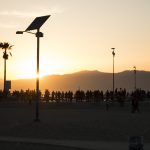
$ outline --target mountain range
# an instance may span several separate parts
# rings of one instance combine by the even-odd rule
[[[51,75],[40,78],[40,87],[41,91],[45,91],[43,90],[48,89],[51,91],[55,90],[54,91],[58,90],[63,91],[69,91],[67,90],[75,91],[79,89],[82,90],[101,90],[106,91],[108,88],[108,90],[112,90],[112,73],[108,73],[100,72],[96,70],[93,71],[82,71],[70,74],[58,75]],[[115,73],[115,88],[125,88],[129,91],[134,90],[134,74],[133,70],[131,71],[125,71],[117,73]],[[36,80],[34,79],[20,79],[18,80],[12,80],[12,90],[19,90],[24,89],[22,90],[32,89],[30,90],[35,89],[36,85]],[[150,72],[148,71],[137,71],[136,75],[137,83],[137,88],[140,88],[144,90],[150,90]],[[2,89],[3,85],[1,80],[0,87]]]

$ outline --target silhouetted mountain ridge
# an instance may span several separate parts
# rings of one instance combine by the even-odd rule
[[[82,71],[69,74],[59,75],[52,75],[46,76],[40,79],[40,88],[43,92],[45,89],[49,89],[50,91],[55,90],[66,91],[70,90],[74,91],[79,89],[84,90],[98,90],[96,89],[103,90],[111,90],[112,88],[112,73],[110,73],[100,72],[96,70],[91,71],[86,70]],[[129,91],[134,89],[134,74],[133,70],[126,70],[126,71],[115,73],[115,88],[125,88]],[[146,90],[150,90],[150,73],[149,71],[145,71],[139,70],[141,71],[137,71],[137,88],[140,88]],[[17,90],[24,89],[22,90],[31,89],[35,89],[35,85],[36,85],[35,79],[22,79],[18,80],[13,80],[12,83],[12,90]]]

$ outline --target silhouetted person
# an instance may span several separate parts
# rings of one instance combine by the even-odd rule
[[[132,113],[133,113],[137,112],[135,111],[140,112],[139,107],[139,101],[140,93],[137,91],[135,91],[134,95],[133,93],[132,102]]]
[[[108,90],[106,92],[106,109],[108,112],[109,108],[109,102],[110,94]]]

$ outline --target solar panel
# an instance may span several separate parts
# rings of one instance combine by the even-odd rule
[[[41,29],[40,28],[46,21],[50,16],[51,15],[47,15],[47,16],[36,17],[33,21],[28,27],[25,31],[33,30],[37,29]]]

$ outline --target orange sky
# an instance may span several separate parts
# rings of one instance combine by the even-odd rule
[[[44,34],[44,38],[41,38],[40,51],[40,75],[51,74],[61,74],[79,71],[80,70],[97,70],[105,72],[112,72],[112,60],[111,47],[116,47],[115,66],[115,72],[119,72],[125,70],[131,70],[135,64],[139,70],[150,70],[150,41],[150,1],[148,0],[72,0],[29,0],[21,0],[23,1],[15,0],[12,1],[8,0],[1,0],[3,4],[0,7],[0,16],[1,20],[0,27],[0,31],[1,35],[0,40],[3,42],[9,42],[14,46],[12,51],[13,55],[7,62],[7,79],[28,78],[36,76],[36,39],[34,35],[27,34],[21,35],[17,35],[14,33],[18,30],[25,30],[35,17],[43,15],[52,15],[43,26],[41,30]],[[3,78],[3,65],[2,50],[0,56],[1,56],[0,63],[0,78]]]

